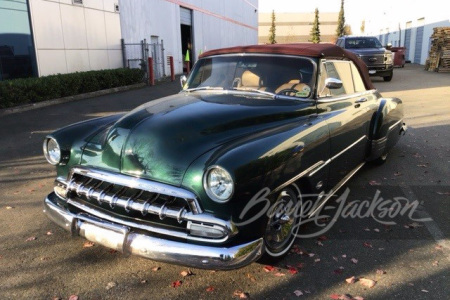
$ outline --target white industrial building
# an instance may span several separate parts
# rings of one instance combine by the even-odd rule
[[[122,36],[126,44],[136,44],[145,39],[147,43],[160,45],[162,40],[164,51],[162,56],[150,44],[149,56],[156,56],[155,60],[161,62],[164,66],[163,70],[158,69],[157,73],[168,69],[167,62],[167,56],[173,56],[174,60],[175,73],[182,73],[185,62],[186,50],[190,50],[189,56],[191,63],[196,60],[200,53],[208,50],[239,45],[258,44],[258,0],[237,0],[217,1],[195,0],[121,0],[120,7]],[[139,56],[140,49],[134,45],[130,45],[135,51],[126,51],[126,59]]]
[[[418,64],[425,64],[431,45],[431,36],[435,27],[441,27],[450,26],[449,12],[442,0],[427,0],[426,2],[422,1],[410,1],[406,4],[402,1],[392,1],[389,7],[388,6],[382,16],[378,15],[374,15],[370,18],[366,19],[366,34],[378,36],[383,45],[390,43],[394,46],[406,47],[405,59]]]

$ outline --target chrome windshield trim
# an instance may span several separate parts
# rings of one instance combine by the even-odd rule
[[[69,175],[68,180],[72,178],[73,174],[77,174],[103,181],[132,188],[144,190],[149,192],[162,194],[176,197],[184,199],[188,202],[193,213],[195,214],[203,212],[197,200],[197,197],[191,192],[184,189],[153,181],[146,179],[105,171],[97,169],[78,167],[73,167]]]

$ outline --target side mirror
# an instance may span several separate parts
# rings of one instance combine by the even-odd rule
[[[327,78],[325,81],[325,87],[329,89],[338,89],[342,87],[343,85],[342,81],[338,79],[334,78]]]
[[[185,85],[187,82],[187,77],[184,75],[183,74],[180,78],[180,80],[181,88],[184,89]]]

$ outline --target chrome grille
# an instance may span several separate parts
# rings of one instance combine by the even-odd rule
[[[147,215],[156,215],[162,220],[167,217],[175,219],[180,223],[187,220],[188,215],[202,213],[194,195],[188,191],[175,187],[125,175],[96,170],[81,168],[75,168],[71,171],[67,185],[67,192],[70,199],[74,196],[104,208],[114,211],[123,211],[127,214],[134,214],[138,213],[144,217]]]
[[[385,62],[384,54],[374,54],[372,55],[362,55],[360,56],[361,58],[367,66],[377,65],[384,64]],[[375,59],[377,60],[374,60]]]

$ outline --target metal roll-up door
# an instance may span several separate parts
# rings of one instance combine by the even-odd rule
[[[180,22],[183,26],[184,25],[192,26],[192,16],[191,11],[192,10],[181,7],[180,8]]]
[[[416,42],[414,54],[414,63],[420,64],[422,51],[423,39],[424,26],[419,26],[421,27],[417,27],[416,34]]]
[[[406,29],[405,32],[405,38],[404,47],[406,47],[405,56],[407,60],[411,60],[410,59],[409,55],[410,53],[409,49],[410,51],[411,34],[411,29]]]

